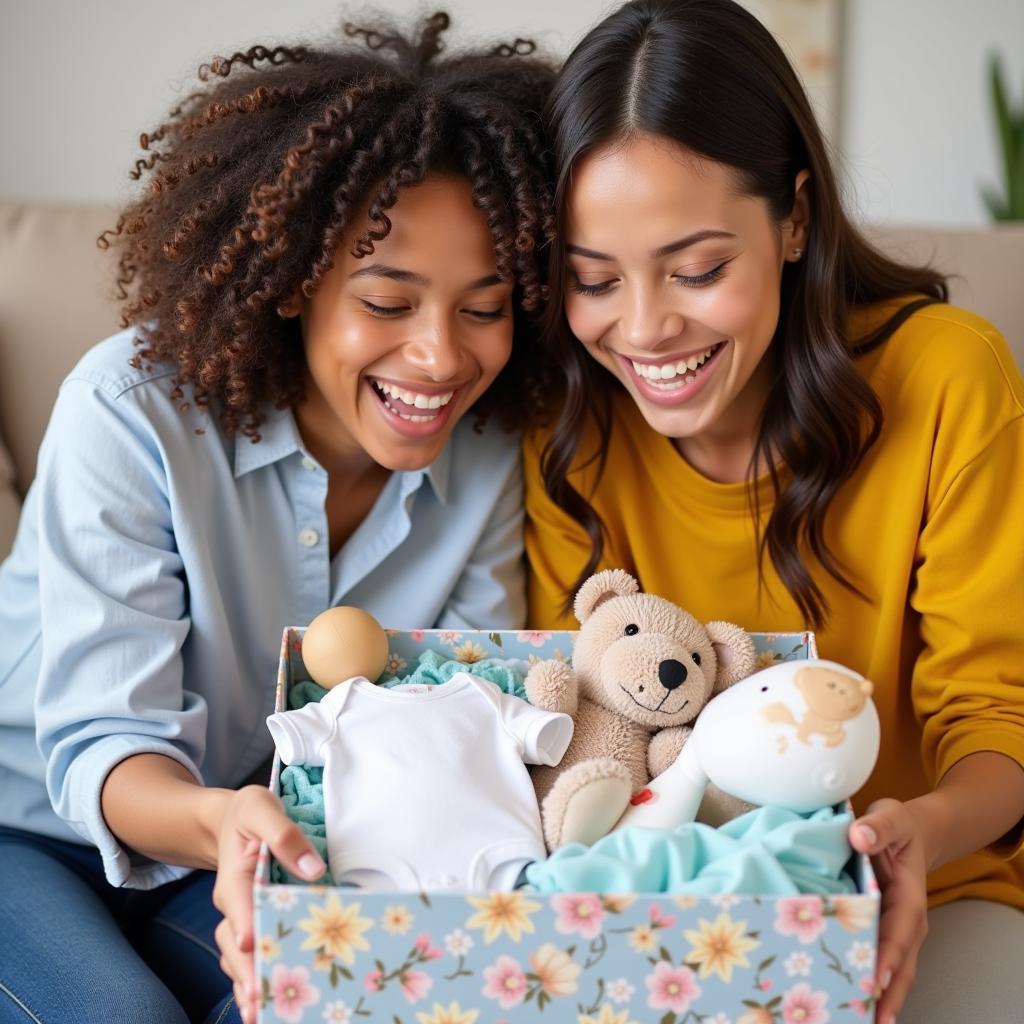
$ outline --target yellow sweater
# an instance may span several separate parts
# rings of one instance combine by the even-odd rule
[[[915,313],[886,343],[858,360],[858,367],[881,400],[885,418],[882,434],[850,481],[837,494],[825,519],[828,545],[867,600],[848,591],[815,564],[810,569],[831,607],[831,618],[817,636],[819,655],[848,665],[873,680],[882,729],[881,755],[872,777],[853,802],[858,811],[882,795],[904,800],[928,791],[957,760],[977,751],[999,751],[1024,766],[1024,384],[1001,335],[983,319],[956,308],[937,304]],[[759,591],[753,527],[745,484],[717,484],[698,474],[664,437],[651,430],[630,397],[621,389],[615,396],[613,432],[605,472],[591,501],[607,527],[606,545],[600,568],[624,567],[638,578],[643,589],[674,600],[703,620],[729,619],[752,631],[779,632],[806,629],[797,607],[765,558],[765,585]],[[590,554],[586,533],[546,497],[537,462],[547,435],[537,432],[525,442],[531,623],[532,628],[576,628],[559,610],[564,594]],[[987,898],[1024,907],[1024,855],[1015,841],[945,866],[929,878],[932,905],[963,897]],[[897,302],[860,311],[851,326],[854,338],[899,306]],[[581,493],[591,492],[596,470],[592,464],[570,476]],[[771,488],[766,478],[758,481],[763,509],[771,506]]]

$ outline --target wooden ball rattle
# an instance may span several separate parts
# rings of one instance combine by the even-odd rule
[[[311,622],[304,635],[302,643],[302,660],[311,679],[322,687],[329,689],[350,678],[362,675],[374,683],[382,674],[388,659],[388,640],[384,629],[374,617],[362,609],[348,606],[338,606],[322,612]]]

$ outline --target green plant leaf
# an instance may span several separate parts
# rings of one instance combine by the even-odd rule
[[[998,54],[991,54],[989,62],[989,75],[990,93],[1004,168],[1004,178],[1008,192],[1013,173],[1013,160],[1016,147],[1015,133],[1004,81],[1002,63]]]
[[[1012,163],[1011,174],[1007,184],[1007,207],[1010,219],[1017,220],[1024,219],[1024,111],[1022,111],[1019,122],[1015,126],[1016,130],[1015,135],[1016,147]]]
[[[980,189],[981,196],[989,213],[993,220],[998,221],[1010,220],[1010,216],[1007,204],[1003,197],[990,186],[982,185]]]

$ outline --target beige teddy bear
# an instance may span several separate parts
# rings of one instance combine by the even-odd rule
[[[573,840],[589,844],[609,832],[633,798],[642,800],[645,785],[674,761],[690,731],[688,726],[713,695],[752,672],[755,662],[754,643],[742,628],[727,622],[699,623],[693,616],[662,597],[640,593],[636,579],[619,569],[601,572],[586,581],[575,596],[574,612],[580,623],[571,665],[558,661],[540,662],[529,671],[524,684],[530,701],[539,707],[570,714],[575,720],[575,734],[559,766],[535,768],[533,779],[541,804],[545,838],[551,851]],[[714,825],[746,807],[715,790],[706,794],[701,817]]]

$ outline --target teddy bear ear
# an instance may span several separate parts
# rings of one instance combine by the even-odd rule
[[[710,638],[716,654],[717,670],[712,693],[717,694],[752,673],[756,663],[756,655],[753,640],[740,626],[724,621],[714,621],[706,624],[705,629]]]
[[[610,569],[596,574],[585,581],[577,593],[574,602],[574,612],[577,619],[582,625],[602,603],[610,599],[625,596],[639,592],[639,584],[630,574],[620,569]]]

